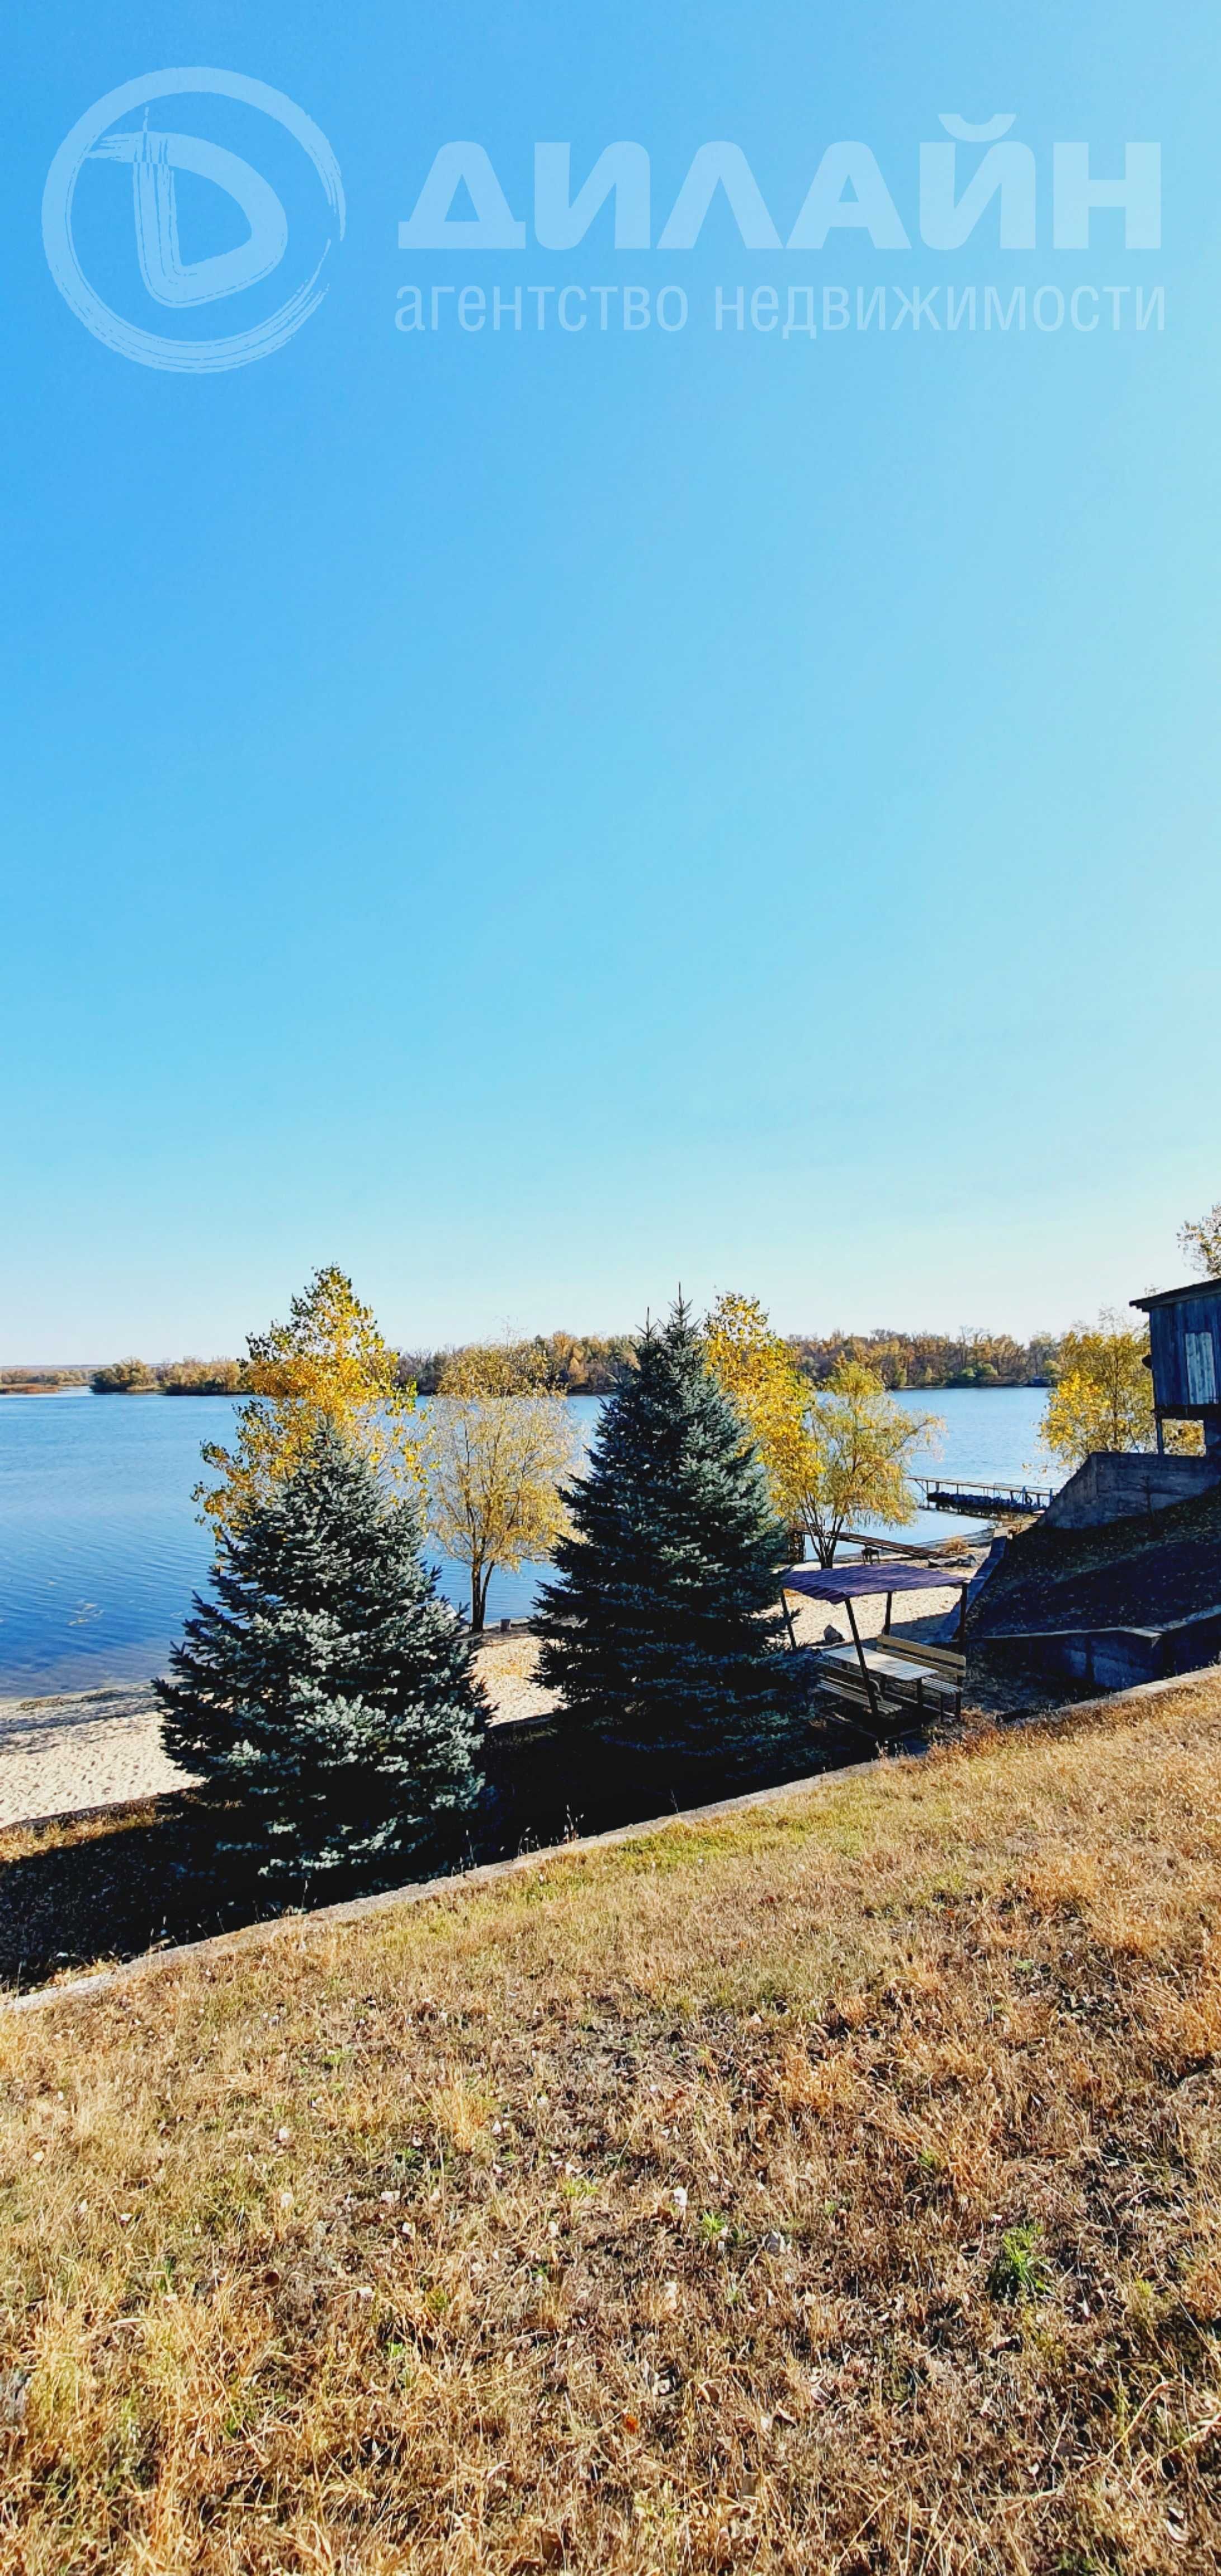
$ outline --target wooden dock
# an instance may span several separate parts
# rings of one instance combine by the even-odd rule
[[[968,1515],[979,1513],[991,1517],[1023,1517],[1036,1515],[1048,1509],[1055,1489],[1028,1484],[1012,1485],[965,1479],[917,1477],[913,1480],[921,1490],[926,1508]]]

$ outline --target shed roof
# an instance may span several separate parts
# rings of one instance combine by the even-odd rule
[[[1221,1278],[1202,1278],[1178,1288],[1150,1294],[1130,1301],[1131,1305],[1144,1311],[1181,1302],[1193,1302],[1213,1296],[1221,1297]]]
[[[853,1563],[830,1569],[800,1566],[789,1569],[782,1578],[784,1589],[815,1599],[838,1602],[861,1596],[951,1588],[966,1589],[972,1579],[972,1571],[956,1572],[942,1564],[902,1561],[885,1561],[869,1565]]]

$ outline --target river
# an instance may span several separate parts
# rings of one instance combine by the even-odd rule
[[[199,1524],[190,1494],[200,1475],[200,1443],[228,1439],[235,1407],[229,1398],[97,1397],[87,1394],[0,1399],[0,1696],[32,1695],[145,1678],[158,1670],[209,1567],[209,1532]],[[1049,1475],[1037,1441],[1045,1394],[1031,1389],[956,1389],[900,1397],[918,1411],[935,1411],[945,1423],[939,1448],[914,1464],[1000,1483]],[[494,1576],[487,1611],[490,1619],[527,1613],[543,1569],[530,1566]],[[919,1541],[976,1525],[924,1512],[901,1536]],[[445,1593],[458,1603],[467,1599],[464,1570],[431,1550]],[[573,1399],[588,1434],[597,1419],[599,1400]]]

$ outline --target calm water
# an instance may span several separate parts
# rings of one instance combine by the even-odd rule
[[[209,1570],[209,1534],[197,1523],[190,1493],[200,1474],[200,1443],[228,1439],[234,1408],[226,1398],[97,1398],[86,1395],[0,1400],[0,1696],[90,1687],[111,1680],[142,1679],[163,1668],[168,1646]],[[921,1463],[998,1482],[1048,1472],[1038,1448],[1037,1425],[1046,1399],[1039,1390],[953,1390],[904,1400],[942,1415],[946,1426],[939,1454]],[[528,1567],[492,1579],[488,1617],[525,1614],[532,1604],[541,1569]],[[940,1537],[967,1526],[940,1514],[922,1514],[904,1538]],[[464,1570],[440,1558],[442,1589],[458,1603],[468,1598]],[[573,1402],[588,1431],[600,1410],[595,1399]]]

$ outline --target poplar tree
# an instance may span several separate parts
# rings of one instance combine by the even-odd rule
[[[174,1762],[202,1778],[204,1803],[215,1811],[216,1846],[263,1877],[297,1885],[387,1880],[452,1852],[478,1796],[486,1703],[470,1669],[470,1635],[436,1592],[436,1577],[421,1560],[419,1509],[413,1498],[389,1494],[366,1455],[324,1417],[288,1471],[219,1534],[209,1600],[197,1597],[181,1643],[171,1650],[171,1678],[157,1682],[165,1750]]]
[[[489,1585],[496,1570],[549,1560],[566,1523],[559,1487],[575,1468],[580,1447],[579,1427],[567,1398],[545,1383],[541,1354],[528,1344],[471,1346],[446,1360],[428,1419],[426,1458],[429,1527],[447,1554],[469,1569],[472,1632],[484,1630]]]
[[[762,1758],[784,1728],[794,1702],[793,1664],[783,1651],[779,1575],[788,1558],[786,1531],[770,1507],[765,1474],[740,1416],[707,1366],[699,1335],[681,1297],[665,1327],[645,1332],[634,1369],[607,1403],[584,1475],[566,1493],[572,1529],[554,1548],[555,1580],[543,1589],[535,1624],[540,1639],[539,1678],[557,1690],[574,1721],[606,1746],[676,1761],[714,1761],[730,1767]]]

